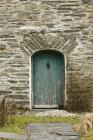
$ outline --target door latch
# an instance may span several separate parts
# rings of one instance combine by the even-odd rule
[[[50,65],[51,64],[47,63],[47,68],[50,69]]]

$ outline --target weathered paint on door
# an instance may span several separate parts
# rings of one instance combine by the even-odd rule
[[[61,105],[63,105],[63,99],[64,81],[64,56],[61,54],[55,51],[40,51],[42,52],[35,53],[32,57],[32,62],[33,68],[32,66],[32,71],[33,91],[33,107],[36,108],[57,108]]]

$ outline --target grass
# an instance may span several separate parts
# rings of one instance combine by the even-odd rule
[[[19,134],[23,134],[24,132],[25,127],[27,124],[34,123],[51,123],[55,122],[60,123],[60,122],[67,123],[71,124],[73,127],[77,125],[80,121],[80,117],[76,116],[72,117],[39,117],[33,116],[19,115],[21,116],[16,116],[15,119],[15,123],[13,125],[9,124],[11,125],[7,125],[4,127],[0,128],[0,132],[11,132]],[[80,140],[93,140],[93,134],[90,133],[90,134],[83,136],[82,136]]]
[[[84,136],[82,136],[80,140],[93,140],[93,133],[90,133]]]
[[[17,116],[15,117],[15,121],[14,125],[9,124],[11,125],[7,125],[4,127],[0,128],[0,131],[3,132],[12,132],[20,134],[24,133],[25,126],[28,124],[33,123],[49,123],[50,122],[51,123],[56,122],[61,123],[59,122],[69,123],[73,125],[79,122],[79,118],[77,117],[43,117],[29,116],[19,115],[21,116]]]
[[[15,124],[22,126],[22,127],[30,123],[51,123],[55,122],[60,123],[60,122],[69,123],[73,125],[79,122],[79,117],[41,117],[31,116],[33,117],[29,116],[20,116],[15,119]]]

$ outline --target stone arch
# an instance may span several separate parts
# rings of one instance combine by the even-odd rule
[[[23,51],[29,55],[33,55],[36,52],[42,50],[54,50],[59,52],[63,54],[64,55],[68,55],[68,54],[72,49],[78,45],[78,43],[76,39],[75,34],[67,34],[62,32],[60,33],[51,33],[35,32],[31,32],[29,33],[25,33],[23,39],[23,41],[21,43],[21,47]]]

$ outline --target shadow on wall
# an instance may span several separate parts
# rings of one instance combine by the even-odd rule
[[[70,111],[77,112],[79,112],[92,111],[90,99],[92,98],[92,92],[90,87],[91,83],[92,79],[91,81],[91,77],[89,74],[89,77],[85,77],[85,76],[81,79],[80,73],[76,70],[75,69],[73,66],[73,64],[71,64],[70,73],[68,75],[67,89],[67,93],[68,97],[66,109]]]

